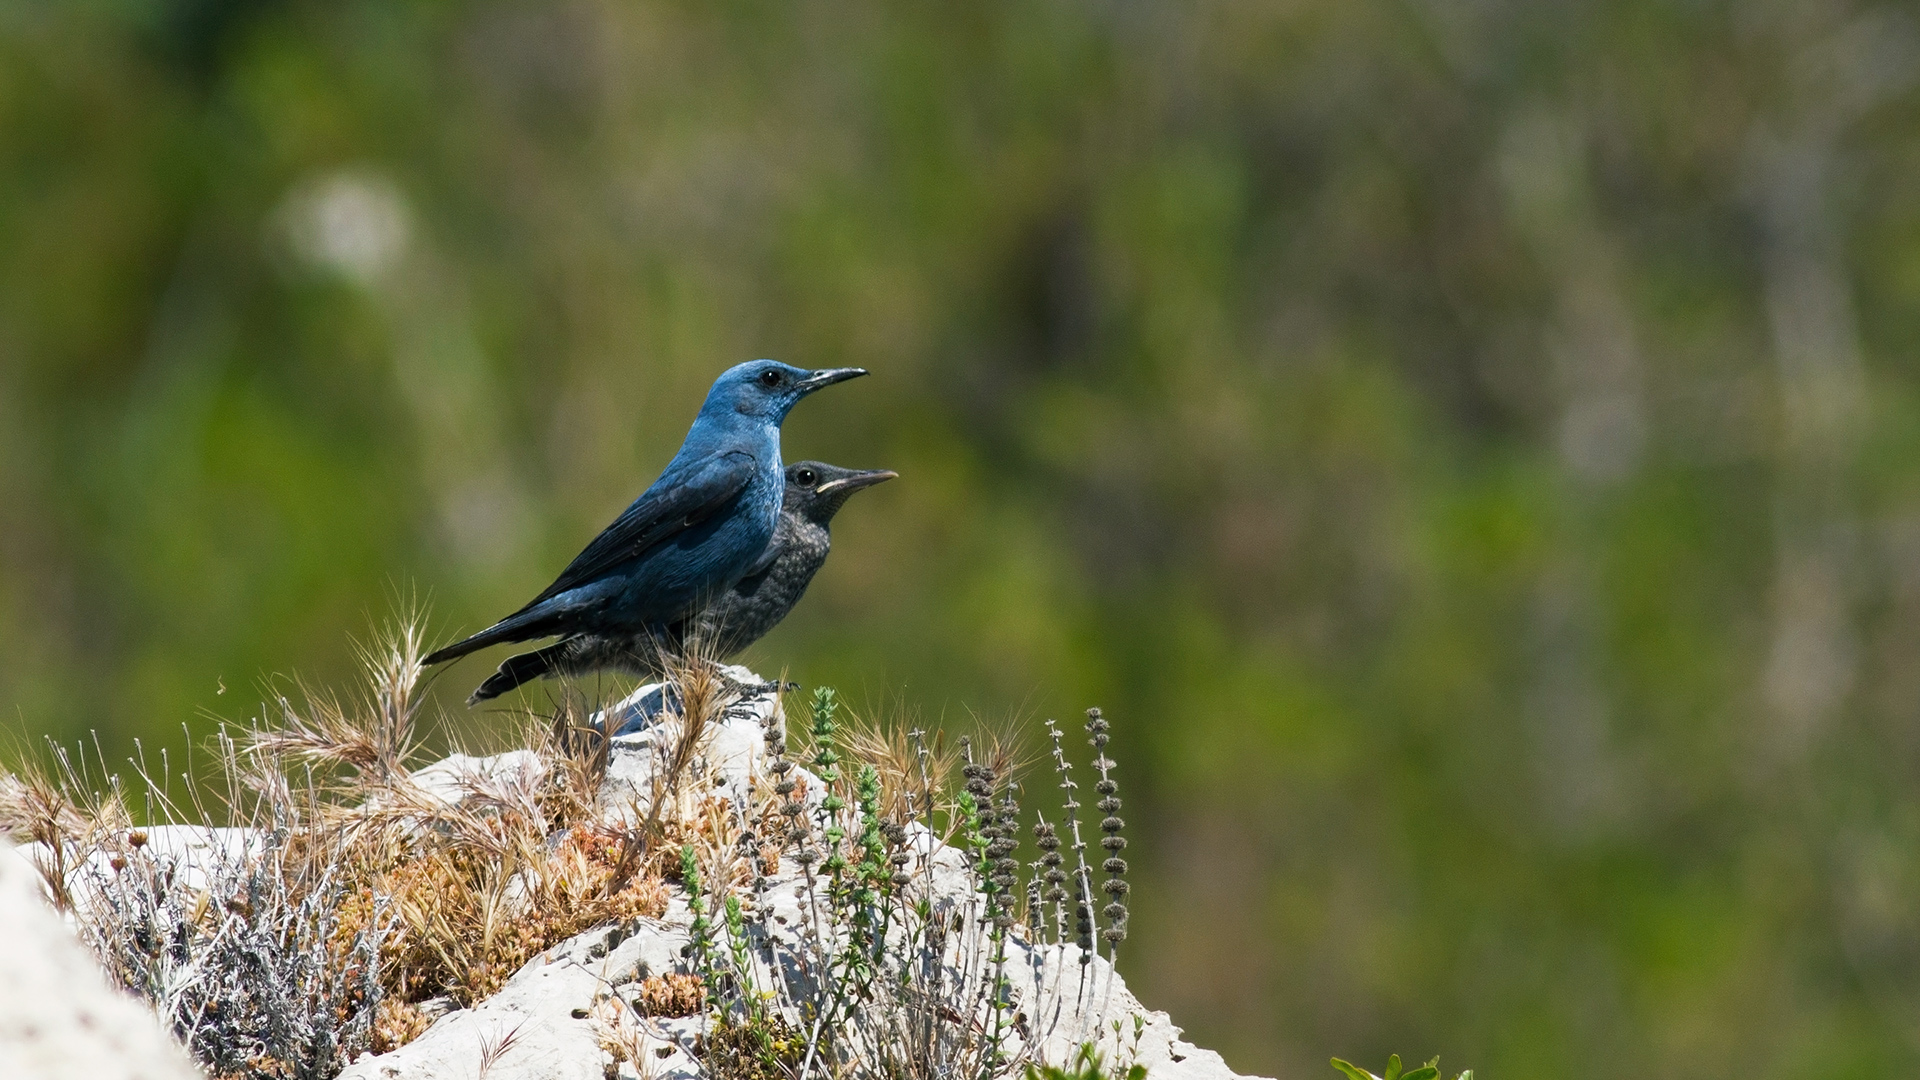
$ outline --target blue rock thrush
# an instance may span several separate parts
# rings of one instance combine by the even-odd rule
[[[768,359],[733,366],[716,380],[681,447],[659,478],[569,564],[556,580],[521,609],[484,630],[426,656],[424,664],[443,663],[495,644],[586,633],[637,640],[677,641],[685,636],[687,621],[741,579],[764,568],[778,524],[784,487],[779,441],[780,427],[791,408],[804,396],[825,386],[865,374],[861,368],[803,370]]]
[[[662,677],[661,649],[690,644],[693,654],[724,660],[738,653],[769,632],[793,609],[831,552],[830,521],[854,492],[896,477],[895,472],[853,470],[807,460],[787,467],[783,506],[769,555],[760,567],[714,598],[687,626],[685,642],[651,636],[639,639],[588,632],[578,632],[540,650],[511,656],[472,695],[475,701],[493,698],[535,678],[584,675],[601,670],[614,670],[649,678]]]

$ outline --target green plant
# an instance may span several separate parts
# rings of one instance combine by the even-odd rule
[[[1074,1060],[1066,1066],[1047,1066],[1032,1064],[1027,1065],[1024,1074],[1026,1080],[1145,1080],[1147,1071],[1145,1067],[1136,1063],[1119,1072],[1108,1072],[1104,1064],[1091,1043],[1081,1044]]]
[[[1022,1074],[1039,1045],[1059,1034],[1075,1040],[1105,1037],[1104,1000],[1113,976],[1090,977],[1101,940],[1111,949],[1124,933],[1121,875],[1118,805],[1104,752],[1108,725],[1092,710],[1088,730],[1100,758],[1101,830],[1112,905],[1102,912],[1091,904],[1092,872],[1070,807],[1079,900],[1071,928],[1060,907],[1067,875],[1058,839],[1044,823],[1036,833],[1046,874],[1019,890],[1020,810],[1012,739],[999,735],[960,741],[957,755],[942,754],[917,727],[895,735],[844,727],[835,691],[821,687],[811,696],[805,753],[790,761],[781,724],[770,719],[763,733],[768,765],[752,804],[732,809],[739,842],[734,863],[753,870],[745,889],[752,911],[709,876],[684,870],[698,925],[694,953],[714,994],[708,1008],[710,1068],[731,1076],[764,1076],[800,1036],[796,1075],[979,1080]],[[771,862],[789,853],[800,874],[787,883],[803,924],[779,929],[770,918]],[[1073,786],[1055,726],[1056,766],[1071,797]],[[1043,979],[1032,972],[1040,956],[1050,956]],[[1012,974],[1031,980],[1016,994]]]
[[[788,1080],[801,1074],[807,1045],[805,1035],[777,1016],[761,1015],[745,1020],[726,1018],[715,1022],[700,1042],[700,1056],[705,1072],[716,1080]]]
[[[1331,1065],[1351,1080],[1438,1080],[1441,1076],[1438,1057],[1429,1060],[1425,1065],[1404,1073],[1402,1063],[1398,1055],[1390,1055],[1384,1076],[1376,1077],[1368,1071],[1339,1058],[1332,1059]],[[1458,1074],[1453,1080],[1473,1080],[1471,1069]]]

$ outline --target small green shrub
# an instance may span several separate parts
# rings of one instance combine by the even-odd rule
[[[1425,1065],[1408,1072],[1403,1072],[1401,1060],[1398,1055],[1390,1055],[1384,1077],[1377,1077],[1365,1070],[1339,1058],[1332,1059],[1332,1065],[1351,1080],[1439,1080],[1441,1074],[1437,1057],[1430,1060]],[[1466,1070],[1456,1076],[1454,1080],[1472,1080],[1472,1070]]]
[[[1067,1067],[1028,1065],[1025,1072],[1025,1080],[1145,1080],[1147,1073],[1145,1066],[1135,1063],[1119,1073],[1109,1073],[1092,1045],[1088,1043],[1081,1046],[1074,1061]]]
[[[689,957],[713,993],[706,1005],[712,1032],[728,1031],[731,1056],[705,1059],[718,1076],[755,1078],[776,1071],[871,1080],[995,1080],[1010,1076],[1137,1076],[1133,1070],[1104,1074],[1088,1046],[1069,1072],[1026,1073],[1037,1045],[1061,1022],[1100,1024],[1112,978],[1092,975],[1096,955],[1110,961],[1125,935],[1127,882],[1121,804],[1109,759],[1110,723],[1090,709],[1086,728],[1095,756],[1098,858],[1092,859],[1059,729],[1048,722],[1057,779],[1066,796],[1060,826],[1038,820],[1033,830],[1039,857],[1021,881],[1018,759],[1011,740],[990,733],[980,746],[963,737],[957,755],[944,756],[917,727],[896,737],[847,730],[833,689],[813,693],[803,758],[789,757],[783,713],[770,714],[764,726],[768,783],[733,814],[727,830],[739,843],[682,852],[681,877],[695,921]],[[1016,941],[1078,960],[1029,1001],[1019,1000],[1008,974]],[[787,859],[799,869],[796,890],[804,927],[781,935],[768,920],[772,866]],[[934,885],[937,852],[958,852],[963,864],[962,889]],[[792,1033],[800,1035],[797,1070],[791,1067]]]

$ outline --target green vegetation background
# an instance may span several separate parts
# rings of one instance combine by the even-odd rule
[[[657,472],[718,369],[757,355],[876,373],[804,404],[787,428],[788,455],[901,472],[842,516],[834,558],[797,615],[752,653],[759,667],[941,715],[1112,716],[1129,794],[1139,905],[1123,966],[1142,994],[1243,1070],[1320,1077],[1328,1059],[1436,1054],[1485,1078],[1893,1077],[1920,1068],[1920,37],[1910,8],[1812,0],[1041,2],[0,0],[0,706],[21,737],[97,732],[110,759],[253,709],[265,672],[345,680],[356,635],[413,588],[430,595],[440,634],[479,627],[529,596]],[[487,666],[469,661],[435,687],[451,711]]]

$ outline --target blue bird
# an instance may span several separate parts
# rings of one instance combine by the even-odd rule
[[[567,566],[557,579],[524,607],[482,631],[428,655],[423,662],[433,666],[496,644],[584,633],[674,642],[684,636],[685,624],[715,597],[758,569],[767,558],[780,516],[784,484],[779,442],[780,426],[798,400],[825,386],[867,374],[857,367],[808,371],[766,359],[731,367],[715,381],[678,453],[655,482]]]
[[[511,656],[472,694],[471,702],[493,698],[536,678],[585,675],[606,669],[658,680],[667,674],[661,647],[692,645],[692,654],[722,661],[742,651],[778,625],[799,601],[831,550],[830,523],[852,493],[898,476],[888,470],[858,471],[807,460],[787,467],[781,519],[768,551],[754,571],[717,596],[686,625],[686,640],[634,639],[575,632],[544,648]]]

